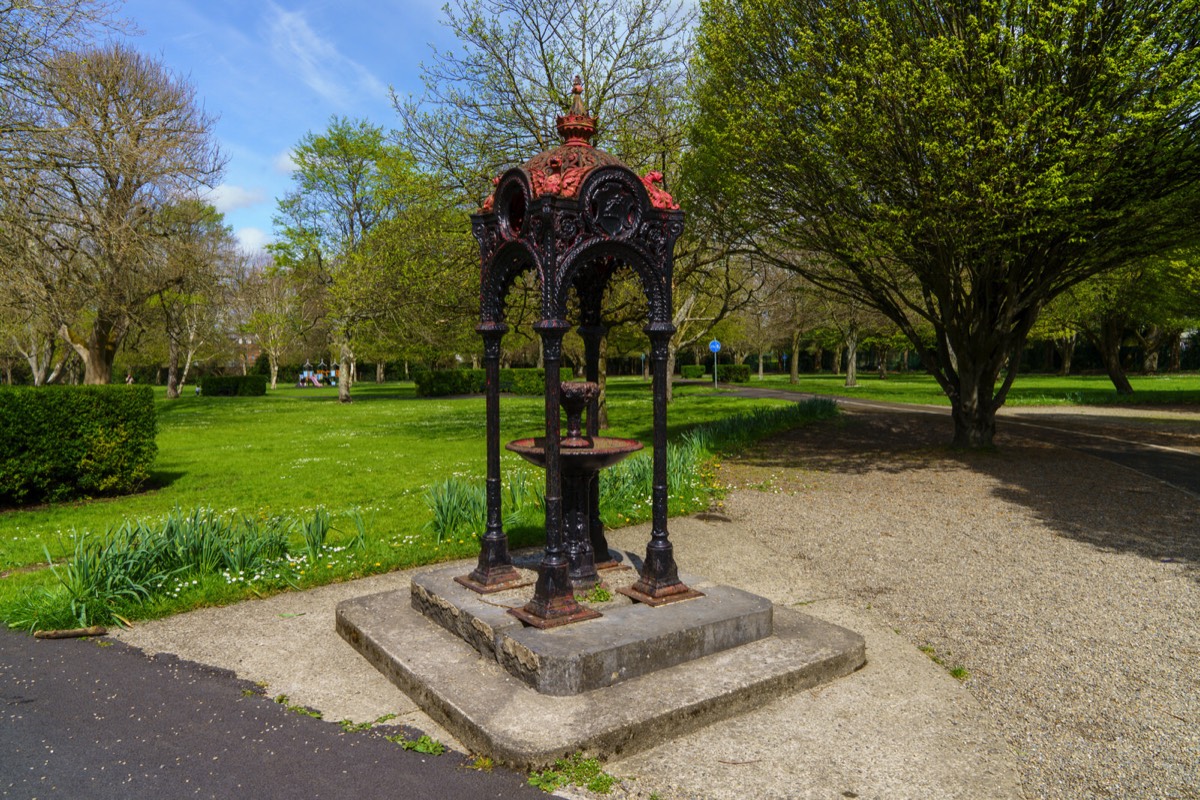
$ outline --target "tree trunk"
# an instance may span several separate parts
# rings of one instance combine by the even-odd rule
[[[14,336],[12,340],[13,345],[29,365],[34,386],[41,386],[53,382],[62,368],[65,358],[61,359],[55,366],[54,361],[57,350],[57,337],[52,334],[45,336],[33,335],[33,340],[29,350],[24,349]],[[11,363],[5,362],[5,368],[11,373],[12,367]],[[55,369],[50,371],[53,364]]]
[[[856,374],[857,348],[858,342],[857,332],[847,334],[845,338],[846,356],[846,376],[844,386],[849,387],[857,387]]]
[[[272,353],[268,353],[268,358],[270,377],[270,389],[274,391],[277,387],[278,366],[278,358]]]
[[[180,380],[180,387],[186,385],[190,372],[190,368],[193,362],[194,351],[189,349],[185,361],[184,366]]]
[[[668,403],[672,402],[673,398],[673,379],[676,365],[677,347],[672,340],[668,345],[668,349],[666,369],[667,380],[666,381],[666,398]]]
[[[993,447],[995,428],[995,414],[998,407],[995,397],[996,374],[994,370],[988,375],[985,368],[972,369],[970,364],[959,364],[957,371],[958,384],[950,395],[954,428],[953,447],[965,449],[988,449]]]
[[[1159,353],[1157,347],[1153,350],[1144,350],[1143,357],[1143,366],[1142,371],[1147,374],[1154,374],[1158,372]]]
[[[976,450],[992,448],[995,434],[995,409],[969,408],[960,403],[952,402],[952,414],[955,428],[953,444],[955,448]]]
[[[834,375],[842,375],[842,358],[844,350],[842,346],[840,345],[834,349],[833,366]]]
[[[339,348],[340,352],[339,367],[338,392],[338,400],[342,403],[350,403],[352,400],[350,392],[351,387],[350,370],[352,358],[352,352],[348,342],[342,341]]]
[[[608,430],[609,422],[607,402],[607,336],[601,336],[599,342],[598,373],[598,382],[599,391],[597,401],[597,424],[599,430]]]
[[[375,381],[377,384],[381,384],[385,382],[386,374],[386,363],[382,361],[377,361],[375,367]]]
[[[789,382],[792,384],[798,384],[798,364],[800,352],[800,339],[801,333],[798,329],[792,332],[790,361],[789,370]]]
[[[1121,324],[1107,320],[1102,323],[1099,341],[1096,343],[1100,351],[1106,371],[1116,390],[1119,395],[1133,395],[1133,389],[1125,373],[1120,356],[1120,347],[1124,332],[1124,328]]]
[[[178,399],[180,395],[179,366],[179,346],[176,337],[168,337],[168,373],[166,391],[166,397],[169,399]]]
[[[1182,332],[1173,332],[1170,338],[1168,372],[1175,373],[1181,371],[1181,352]]]
[[[61,335],[80,357],[84,367],[84,383],[90,385],[111,384],[112,367],[116,352],[124,336],[125,320],[114,319],[105,314],[100,314],[93,322],[87,340],[78,341],[73,337],[68,327],[64,324],[60,329]]]
[[[1055,342],[1061,362],[1058,374],[1062,376],[1070,375],[1073,357],[1077,342],[1077,336],[1073,334],[1070,336],[1056,339]]]
[[[1134,332],[1143,351],[1142,372],[1146,374],[1152,374],[1158,372],[1159,352],[1164,339],[1164,331],[1159,325],[1151,325],[1144,331],[1138,327]]]
[[[758,380],[762,381],[764,377],[763,358],[764,358],[761,348],[758,352]]]
[[[888,352],[887,348],[881,347],[877,349],[877,365],[879,378],[882,380],[887,378],[887,360]]]

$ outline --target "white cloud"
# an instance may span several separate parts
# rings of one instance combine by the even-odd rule
[[[257,227],[244,227],[237,230],[235,234],[239,241],[243,250],[249,253],[255,253],[262,249],[270,240],[269,235]]]
[[[287,68],[295,71],[302,81],[313,91],[335,105],[343,106],[353,94],[365,94],[383,98],[388,96],[388,88],[365,67],[342,54],[333,43],[313,30],[302,12],[288,12],[273,3],[269,3],[269,33],[271,49],[275,57]]]
[[[221,184],[210,191],[207,198],[219,212],[223,213],[260,204],[266,200],[265,192],[260,188],[247,189],[240,186],[229,184]]]
[[[281,152],[275,156],[272,163],[275,170],[282,174],[291,175],[296,169],[296,164],[293,157],[293,151],[289,149]]]

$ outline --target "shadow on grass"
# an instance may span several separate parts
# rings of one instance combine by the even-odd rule
[[[966,468],[995,478],[994,495],[1005,501],[1024,506],[1054,532],[1105,551],[1134,554],[1157,562],[1181,562],[1191,567],[1193,579],[1200,580],[1200,505],[1175,490],[1070,449],[1027,438],[1030,430],[1006,429],[1001,420],[995,452],[963,452],[946,446],[953,430],[948,414],[872,413],[847,414],[836,423],[803,427],[751,449],[742,456],[739,463],[773,470],[800,469],[834,474],[913,473]],[[952,491],[952,481],[936,485],[939,491]]]
[[[151,492],[167,488],[183,477],[188,473],[179,471],[157,470],[151,470],[147,480],[143,485],[142,492]]]
[[[368,402],[383,400],[419,400],[427,398],[417,397],[411,389],[406,391],[393,389],[389,391],[365,392],[351,392],[351,403]],[[338,403],[339,399],[336,393],[329,394],[293,395],[286,399],[306,402],[317,402]]]

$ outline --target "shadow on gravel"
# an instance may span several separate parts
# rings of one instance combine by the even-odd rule
[[[1029,509],[1038,519],[1058,533],[1106,551],[1132,553],[1157,562],[1186,564],[1193,579],[1200,580],[1200,504],[1178,491],[1110,463],[1067,448],[1025,438],[1030,430],[1006,429],[1002,420],[995,453],[967,453],[947,447],[953,429],[947,417],[909,413],[846,413],[835,423],[807,426],[762,443],[738,458],[737,463],[771,470],[796,469],[836,474],[896,473],[968,469],[996,479],[995,496]]]
[[[1200,419],[1177,419],[1149,416],[1159,408],[1141,409],[1146,412],[1145,416],[1118,415],[1090,412],[1086,414],[1056,413],[1042,413],[1025,411],[1000,421],[1001,429],[1009,421],[1066,428],[1170,447],[1191,448],[1200,448]],[[1183,410],[1194,411],[1199,409],[1189,408]]]

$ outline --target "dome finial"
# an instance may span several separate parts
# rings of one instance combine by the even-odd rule
[[[569,114],[573,116],[586,116],[586,110],[582,100],[583,86],[581,76],[575,75],[571,92],[572,91],[573,98],[571,108]]]
[[[566,115],[557,117],[557,129],[565,145],[578,146],[591,146],[590,140],[595,132],[597,118],[588,116],[582,99],[583,85],[581,77],[576,74],[572,88],[572,101],[570,109]]]

